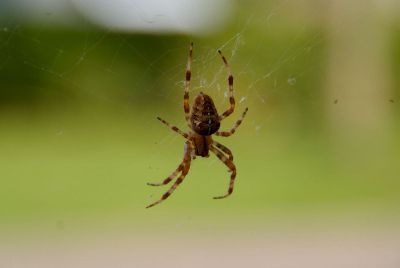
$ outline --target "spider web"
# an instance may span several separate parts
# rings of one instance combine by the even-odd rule
[[[0,70],[5,71],[15,68],[21,68],[20,75],[28,80],[37,74],[45,80],[45,87],[51,87],[56,92],[58,87],[66,90],[67,99],[74,94],[80,95],[84,99],[125,112],[135,113],[135,124],[143,126],[147,131],[159,133],[160,140],[148,147],[152,157],[148,159],[149,166],[153,163],[163,145],[181,144],[180,137],[168,130],[161,131],[155,117],[159,115],[171,123],[186,130],[183,113],[182,100],[184,85],[184,73],[187,60],[188,45],[191,39],[199,40],[194,46],[192,73],[191,101],[198,92],[203,91],[212,96],[220,113],[228,107],[228,90],[226,69],[217,52],[221,48],[231,66],[235,81],[235,98],[238,105],[234,114],[224,124],[224,128],[230,128],[246,106],[251,107],[246,121],[247,127],[256,136],[262,134],[276,115],[269,108],[284,99],[291,105],[300,94],[298,84],[303,78],[316,72],[316,67],[310,59],[315,49],[319,49],[324,38],[316,31],[310,35],[305,21],[297,26],[291,26],[290,33],[281,38],[279,34],[282,16],[286,16],[291,1],[281,1],[258,11],[250,10],[242,21],[219,37],[193,37],[180,38],[179,43],[165,40],[165,46],[161,46],[149,53],[142,40],[122,33],[116,33],[109,30],[94,29],[91,25],[85,24],[81,27],[78,34],[71,34],[73,39],[65,43],[55,40],[51,36],[52,29],[34,30],[23,24],[10,21],[0,24]],[[310,90],[306,105],[317,103],[319,96]],[[288,111],[291,116],[299,117],[308,112],[299,108]],[[143,106],[143,99],[151,100],[144,112],[140,112]],[[266,48],[275,42],[268,55],[264,55]],[[302,69],[291,68],[300,60]],[[147,42],[153,38],[155,43],[160,41],[156,37],[148,37]],[[214,165],[218,160],[214,158],[207,165]],[[101,81],[105,81],[108,87],[101,87]],[[67,36],[70,30],[65,30]],[[19,79],[17,76],[9,79]],[[62,128],[56,133],[62,133]],[[133,72],[135,77],[131,78]]]
[[[53,42],[41,37],[43,31],[37,30],[33,35],[25,25],[11,22],[2,22],[0,45],[1,58],[0,67],[4,70],[11,61],[16,61],[15,64],[28,66],[34,70],[44,73],[83,91],[88,91],[80,80],[70,75],[83,64],[88,64],[106,76],[123,75],[119,71],[114,69],[114,65],[123,59],[125,50],[131,50],[135,55],[131,60],[140,62],[142,74],[152,71],[158,72],[158,77],[153,81],[151,86],[143,90],[147,93],[167,100],[177,93],[172,91],[166,92],[152,92],[154,88],[159,87],[159,80],[166,78],[173,87],[180,87],[178,92],[182,91],[184,82],[182,73],[186,64],[187,44],[183,43],[179,46],[158,51],[154,51],[154,57],[150,58],[146,55],[132,42],[128,39],[128,35],[114,33],[108,30],[93,29],[90,25],[83,26],[83,33],[80,40],[74,40],[74,45],[81,48],[72,50],[57,45]],[[233,70],[236,80],[244,76],[251,81],[245,88],[236,88],[236,98],[239,103],[245,102],[250,98],[265,104],[269,92],[276,90],[278,82],[274,77],[276,73],[302,55],[307,54],[321,42],[321,36],[317,34],[313,36],[302,46],[297,46],[296,41],[303,37],[306,26],[302,25],[292,30],[294,34],[281,51],[275,51],[276,55],[272,62],[266,62],[263,71],[254,71],[251,66],[257,59],[261,47],[268,45],[268,38],[261,36],[257,36],[257,44],[252,52],[252,56],[239,65],[235,64],[242,48],[247,46],[247,36],[251,28],[258,25],[265,25],[265,36],[274,31],[273,20],[280,17],[280,12],[288,5],[288,1],[283,1],[267,9],[261,14],[250,14],[239,31],[230,35],[227,40],[218,40],[216,46],[195,46],[193,68],[194,76],[191,90],[193,96],[197,90],[217,88],[217,104],[224,104],[227,98],[226,71],[216,51],[220,48],[228,58]],[[102,49],[102,46],[109,37],[118,40],[113,43],[114,47],[105,62],[96,62],[91,56],[92,52]],[[17,42],[25,42],[39,51],[40,55],[45,55],[47,59],[36,58],[27,51],[21,50],[11,47]],[[184,61],[161,68],[158,63],[177,51],[183,56]],[[300,73],[287,74],[286,83],[291,86],[296,85],[297,81],[306,73],[313,70],[306,69]],[[72,58],[72,62],[59,68],[54,65],[64,57]],[[260,85],[267,80],[273,81],[273,87],[266,90]],[[94,98],[108,98],[97,91],[90,89]],[[17,54],[21,58],[12,58],[11,49],[15,49]]]

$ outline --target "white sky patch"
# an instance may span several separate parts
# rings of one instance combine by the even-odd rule
[[[5,0],[0,6],[3,12],[0,12],[1,16],[13,16],[25,21],[34,21],[43,22],[50,21],[55,24],[79,24],[78,17],[82,17],[101,27],[118,31],[132,32],[169,33],[203,33],[214,32],[220,29],[228,19],[231,13],[233,4],[231,0],[116,0],[32,0]]]

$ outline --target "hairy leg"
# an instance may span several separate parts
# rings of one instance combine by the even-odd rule
[[[228,79],[229,97],[230,107],[219,117],[220,121],[232,114],[235,108],[235,101],[233,93],[233,76],[229,65],[225,57],[219,49],[218,52],[222,58],[228,72]]]
[[[163,119],[159,117],[156,118],[161,121],[164,124],[170,128],[174,131],[181,135],[185,138],[188,139],[189,135],[181,130],[177,127],[168,123],[168,122]]]
[[[243,120],[248,110],[248,108],[246,108],[241,117],[236,122],[234,126],[228,131],[219,131],[215,133],[217,136],[221,136],[226,137],[230,136],[235,133],[236,129],[239,127]]]
[[[182,161],[182,162],[174,172],[163,181],[160,183],[147,183],[147,185],[152,186],[159,186],[166,185],[175,178],[184,167],[185,165],[185,160]]]
[[[189,50],[189,54],[188,59],[185,76],[185,81],[184,100],[184,107],[185,119],[189,128],[191,128],[190,119],[190,114],[189,97],[189,93],[191,77],[191,67],[192,59],[193,41],[190,45]]]
[[[230,182],[227,194],[226,194],[222,196],[214,197],[214,199],[221,199],[226,197],[233,193],[234,185],[236,174],[236,168],[232,161],[231,161],[220,151],[216,148],[212,146],[211,145],[210,149],[229,169],[231,172]]]
[[[212,141],[214,142],[212,144],[228,155],[230,161],[233,161],[233,155],[230,149],[220,143],[216,141]]]
[[[191,162],[191,154],[192,146],[188,140],[185,145],[185,152],[184,156],[182,172],[175,182],[167,192],[163,194],[161,198],[157,201],[147,206],[146,208],[149,208],[154,206],[162,202],[168,198],[183,181],[185,177],[189,171]]]

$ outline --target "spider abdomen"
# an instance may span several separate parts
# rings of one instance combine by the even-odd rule
[[[220,126],[219,116],[213,101],[210,96],[209,96],[201,92],[195,99],[192,109],[190,120],[192,129],[198,134],[205,136],[209,136],[217,132]]]

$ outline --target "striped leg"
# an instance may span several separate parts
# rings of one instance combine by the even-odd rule
[[[164,124],[170,128],[174,131],[181,135],[187,139],[188,139],[189,135],[186,133],[182,131],[177,127],[169,124],[168,122],[163,119],[159,117],[156,118],[161,121]]]
[[[233,94],[233,76],[229,65],[225,57],[219,49],[218,52],[222,58],[223,61],[227,69],[228,73],[228,78],[229,94],[230,108],[227,110],[219,117],[220,121],[227,117],[228,116],[234,111],[235,107],[235,100]]]
[[[214,197],[214,199],[221,199],[226,197],[230,195],[233,191],[236,174],[236,168],[232,161],[231,161],[221,152],[217,149],[215,147],[211,146],[210,149],[230,170],[232,172],[231,175],[229,187],[227,194],[226,194],[222,196]]]
[[[167,185],[171,180],[175,178],[184,167],[184,159],[182,162],[174,172],[162,182],[160,183],[147,183],[147,185],[152,186],[158,186]]]
[[[189,97],[189,93],[191,77],[191,70],[192,58],[193,42],[191,42],[189,49],[189,53],[187,65],[186,69],[185,80],[184,100],[184,108],[185,118],[188,126],[191,128],[190,119],[190,114]]]
[[[183,165],[183,169],[181,174],[175,182],[168,191],[164,194],[162,196],[159,200],[147,206],[146,208],[149,208],[154,206],[162,202],[170,196],[178,186],[182,183],[190,168],[191,160],[191,154],[192,146],[188,140],[185,145],[185,152],[184,159],[182,163]]]
[[[215,142],[214,140],[212,144],[228,155],[230,161],[233,161],[233,155],[230,149],[216,141]]]
[[[221,136],[226,137],[230,136],[235,133],[236,129],[239,127],[243,120],[248,110],[248,108],[246,108],[239,120],[237,120],[235,124],[231,130],[227,131],[223,131],[221,132],[219,131],[215,133],[217,136]]]

